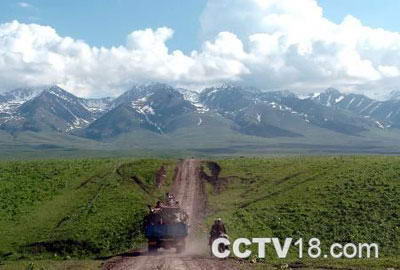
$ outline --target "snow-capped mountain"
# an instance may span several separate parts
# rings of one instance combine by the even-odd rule
[[[260,137],[282,137],[301,138],[322,132],[329,135],[360,136],[371,130],[375,130],[400,127],[400,101],[396,99],[385,101],[377,101],[361,95],[351,94],[344,94],[334,89],[329,89],[324,92],[300,98],[289,91],[275,91],[269,92],[261,91],[256,88],[225,84],[220,86],[207,88],[200,93],[159,83],[153,83],[145,85],[137,85],[117,98],[87,99],[77,97],[59,87],[55,86],[38,89],[18,89],[0,96],[0,129],[7,132],[40,131],[52,131],[99,140],[109,140],[122,134],[138,131],[150,132],[159,135],[172,134],[177,131],[186,132],[196,132],[200,129],[208,129],[229,131],[233,134]]]
[[[28,130],[33,131],[41,131],[48,130],[62,132],[68,132],[72,130],[84,127],[91,123],[107,105],[108,99],[87,99],[79,98],[57,86],[51,86],[40,89],[19,89],[10,92],[5,95],[6,99],[0,106],[3,110],[0,116],[0,129],[12,132],[24,131]]]
[[[310,99],[315,102],[328,107],[338,108],[344,110],[349,111],[358,115],[375,120],[375,124],[379,127],[383,128],[388,127],[400,127],[400,100],[396,98],[395,93],[391,99],[384,101],[379,101],[371,99],[363,95],[355,94],[344,94],[335,89],[329,89],[324,92],[311,95]]]
[[[34,131],[53,130],[61,132],[65,132],[75,128],[78,128],[88,124],[91,119],[91,113],[82,106],[78,98],[58,87],[54,86],[44,90],[37,96],[27,101],[17,108],[15,112],[8,117],[1,125],[0,128],[5,130],[14,132],[28,130]]]
[[[120,134],[138,129],[143,129],[155,132],[161,134],[165,133],[173,129],[172,121],[177,118],[183,115],[195,112],[196,108],[192,103],[184,98],[183,94],[170,86],[163,84],[151,84],[143,86],[136,86],[123,94],[112,102],[113,108],[88,126],[83,132],[84,136],[94,138],[102,138],[115,136]]]
[[[7,102],[20,103],[20,104],[25,102],[35,97],[41,93],[45,88],[41,88],[35,87],[37,88],[20,88],[7,92],[1,95],[6,99]]]
[[[268,137],[281,136],[301,136],[301,132],[307,131],[314,127],[326,129],[336,132],[351,135],[356,135],[368,129],[369,126],[374,126],[371,122],[357,115],[350,115],[343,111],[319,104],[308,99],[300,99],[296,95],[286,91],[264,92],[250,88],[247,89],[235,86],[225,87],[221,88],[209,88],[202,92],[200,100],[208,107],[231,119],[238,125],[237,129],[246,134]]]
[[[89,111],[93,114],[95,118],[99,117],[110,109],[114,98],[108,97],[105,98],[90,98],[88,99],[80,98],[80,103]]]
[[[15,112],[19,106],[20,106],[27,101],[32,99],[38,95],[43,91],[43,89],[37,88],[19,88],[14,90],[13,90],[0,95],[0,113],[7,114],[11,114]]]

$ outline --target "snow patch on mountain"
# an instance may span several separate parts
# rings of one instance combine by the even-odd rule
[[[345,96],[340,96],[340,97],[335,99],[335,103],[340,103],[343,99],[344,101]]]
[[[2,100],[5,100],[2,102],[0,102],[0,113],[14,114],[17,109],[23,104],[39,95],[43,90],[44,89],[34,88],[19,88],[14,90],[7,92],[2,95]]]
[[[322,93],[315,93],[313,94],[312,94],[311,98],[315,99],[319,97],[321,94]]]
[[[177,89],[183,96],[185,100],[190,102],[196,109],[197,112],[200,113],[205,113],[209,111],[209,107],[208,109],[204,104],[200,102],[200,94],[194,91],[189,90],[180,88],[181,89]]]
[[[149,116],[154,116],[155,114],[154,108],[145,103],[148,99],[147,97],[143,97],[131,103],[131,106],[134,110],[142,115],[147,123],[150,125],[155,127],[162,135],[164,132],[160,125],[154,121],[153,122]]]
[[[154,115],[155,114],[154,110],[151,106],[147,105],[146,105],[141,108],[142,112],[146,114],[150,114]]]
[[[261,114],[257,114],[257,122],[260,123],[261,123],[261,119],[262,115]]]
[[[69,124],[69,126],[66,130],[66,132],[69,132],[73,130],[85,127],[89,125],[90,123],[90,122],[86,120],[75,116],[76,117],[74,121],[73,122]]]
[[[383,125],[381,122],[377,121],[375,122],[380,129],[385,129],[384,123]]]
[[[43,90],[48,88],[19,88],[5,93],[3,95],[7,102],[10,103],[21,104],[27,101],[32,99],[40,94]]]
[[[147,98],[143,98],[136,100],[131,103],[132,108],[134,109],[138,112],[145,115],[148,114],[155,115],[155,112],[153,108],[149,105],[145,103],[147,100]]]
[[[106,97],[108,98],[89,99],[81,99],[81,102],[84,107],[89,111],[93,113],[95,113],[104,112],[109,110],[111,106],[112,98]]]

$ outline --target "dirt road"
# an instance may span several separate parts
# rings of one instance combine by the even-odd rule
[[[197,160],[189,159],[181,162],[177,165],[176,172],[176,176],[172,187],[172,191],[189,216],[189,235],[186,245],[186,252],[182,254],[177,254],[173,251],[160,251],[156,254],[149,254],[145,251],[137,252],[114,258],[109,261],[104,265],[103,269],[108,270],[144,270],[148,269],[155,270],[201,270],[238,269],[237,265],[231,261],[214,259],[207,255],[207,234],[205,229],[201,225],[204,215],[204,211],[206,204],[206,197],[203,184],[199,176],[200,162]]]

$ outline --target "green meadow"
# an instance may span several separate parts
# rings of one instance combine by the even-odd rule
[[[218,163],[221,170],[217,181],[207,185],[208,203],[205,231],[216,217],[223,217],[232,240],[241,237],[277,237],[281,239],[289,237],[307,240],[315,236],[321,240],[322,254],[326,254],[331,243],[379,243],[379,259],[312,259],[305,256],[300,261],[297,248],[292,246],[288,259],[278,260],[272,247],[267,248],[267,259],[263,260],[251,256],[244,265],[260,269],[279,269],[299,265],[306,269],[379,269],[398,268],[400,262],[400,158],[385,156],[300,157],[247,158],[225,158],[212,161]],[[17,161],[0,161],[0,269],[98,269],[103,261],[109,257],[143,246],[145,240],[142,233],[142,220],[147,211],[147,205],[152,204],[168,190],[172,181],[176,160],[164,159],[123,159],[85,159]],[[160,189],[156,187],[155,172],[165,166],[166,174],[164,185]],[[203,162],[206,174],[212,175],[212,163]]]
[[[147,211],[147,205],[151,204],[165,192],[172,179],[175,165],[174,161],[165,160],[93,159],[75,160],[19,161],[0,162],[0,262],[50,260],[98,258],[114,255],[139,246],[143,243],[142,220]],[[163,189],[156,188],[155,173],[161,166],[165,167],[167,173]]]
[[[248,158],[219,160],[218,163],[221,168],[219,179],[220,187],[208,185],[210,214],[207,220],[208,225],[217,217],[222,217],[227,225],[231,239],[242,237],[276,237],[282,239],[289,237],[296,239],[302,238],[305,242],[314,237],[321,239],[322,254],[328,254],[330,245],[334,243],[379,243],[379,259],[315,259],[307,258],[306,250],[302,260],[298,260],[298,248],[292,247],[288,259],[279,260],[272,246],[267,249],[267,258],[263,260],[250,258],[258,267],[279,266],[296,262],[311,267],[325,266],[342,268],[352,266],[356,269],[383,269],[400,266],[400,158],[379,156],[338,156],[336,157],[301,157],[254,159]],[[212,174],[204,163],[207,173]],[[256,252],[256,246],[252,246],[252,250]]]

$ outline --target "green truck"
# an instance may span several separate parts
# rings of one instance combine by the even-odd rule
[[[148,251],[152,253],[157,251],[160,248],[168,249],[175,248],[177,253],[182,253],[185,249],[185,240],[188,235],[188,216],[184,210],[179,207],[174,207],[164,206],[158,209],[154,209],[145,217],[144,228],[145,235],[148,240]]]

